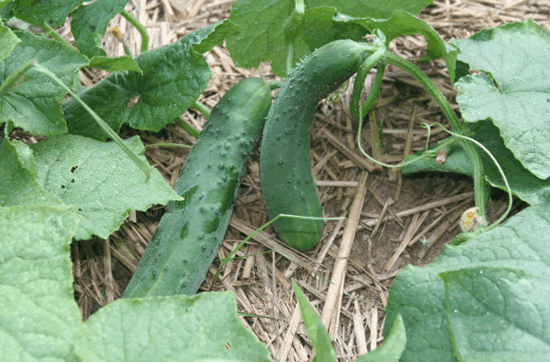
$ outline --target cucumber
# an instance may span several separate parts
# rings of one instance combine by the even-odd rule
[[[138,267],[122,297],[134,297],[157,296],[180,294],[192,295],[196,293],[204,280],[208,269],[216,255],[216,249],[222,242],[228,226],[241,178],[246,170],[245,166],[254,147],[260,137],[264,122],[271,104],[271,95],[267,83],[258,78],[248,78],[238,83],[227,92],[214,108],[197,142],[190,151],[175,187],[176,192],[185,198],[185,201],[171,202],[139,263]]]
[[[309,152],[309,131],[318,103],[336,89],[356,72],[373,49],[369,45],[349,40],[336,40],[316,50],[290,72],[277,94],[268,115],[263,133],[260,155],[260,171],[262,192],[268,216],[272,219],[281,214],[322,217],[322,207],[317,194],[311,167],[311,156]],[[279,237],[295,248],[302,251],[310,250],[322,238],[323,220],[307,220],[291,218],[281,218],[272,224]]]

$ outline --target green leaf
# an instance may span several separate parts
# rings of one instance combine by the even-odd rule
[[[550,250],[548,246],[548,235],[550,235],[550,201],[526,209],[515,215],[503,225],[469,240],[458,246],[445,246],[442,253],[431,264],[421,267],[407,266],[396,278],[391,288],[386,311],[387,319],[384,332],[386,336],[398,315],[402,314],[407,333],[407,347],[400,361],[423,361],[454,361],[445,302],[445,284],[438,274],[466,268],[490,267],[507,269],[511,268],[546,278],[550,277]],[[531,313],[532,307],[529,302],[515,305],[513,312],[518,314]],[[526,328],[526,332],[536,336],[538,332],[536,324]]]
[[[382,345],[362,356],[357,359],[356,362],[394,362],[400,358],[406,346],[406,332],[402,317],[398,314],[395,322],[387,337],[385,339]]]
[[[238,0],[233,3],[229,19],[239,27],[227,38],[227,46],[236,65],[245,68],[257,67],[261,62],[271,60],[272,69],[275,74],[282,76],[287,76],[286,62],[287,47],[284,30],[285,23],[291,16],[294,6],[294,0]],[[294,62],[296,63],[315,49],[333,40],[345,37],[356,39],[360,28],[353,24],[334,24],[329,17],[331,12],[360,17],[390,18],[393,10],[399,9],[415,14],[419,13],[423,8],[433,2],[433,0],[411,1],[398,0],[388,1],[377,0],[373,1],[359,0],[336,1],[332,0],[305,0],[306,9],[304,19],[304,29],[307,34],[308,41],[302,37],[294,40],[295,47]]]
[[[76,357],[73,353],[72,343],[80,323],[80,312],[74,300],[72,265],[70,258],[69,248],[80,217],[72,212],[45,206],[14,206],[0,208],[0,275],[0,353],[2,361],[75,361]]]
[[[138,64],[132,57],[124,55],[119,57],[111,58],[103,56],[96,56],[92,58],[88,66],[102,69],[111,72],[121,71],[125,70],[130,71],[135,71],[142,75],[143,73]]]
[[[64,203],[61,199],[52,193],[46,190],[39,184],[36,166],[31,150],[27,145],[19,141],[10,142],[6,136],[0,143],[0,207],[20,205],[46,205],[63,207]]]
[[[538,276],[513,269],[479,267],[481,268],[467,268],[439,274],[445,282],[446,307],[454,350],[460,359],[466,361],[545,361],[550,354],[550,337],[547,332],[550,322],[550,278]]]
[[[94,234],[105,238],[118,229],[131,210],[146,211],[152,204],[165,204],[171,200],[183,200],[166,182],[162,176],[154,167],[150,166],[151,178],[148,183],[144,183],[144,175],[131,160],[115,143],[105,143],[80,136],[67,134],[49,138],[32,146],[35,156],[40,184],[63,200],[66,204],[75,205],[78,214],[84,216],[74,237],[78,240],[91,238]],[[124,141],[141,159],[147,162],[144,155],[144,147],[137,135]]]
[[[41,73],[31,69],[21,79],[20,83],[5,94],[0,96],[0,122],[12,121],[15,126],[20,127],[33,134],[48,136],[67,132],[67,126],[62,117],[60,103],[66,94],[65,90]],[[44,37],[21,31],[14,32],[22,40],[14,49],[9,57],[0,62],[0,83],[24,63],[30,60],[34,59],[54,73],[72,88],[79,84],[78,70],[88,64],[88,59],[84,56],[72,51],[58,42]]]
[[[206,44],[211,45],[220,38],[214,34],[220,28],[222,33],[227,30],[227,25],[222,22],[200,29],[173,43],[141,53],[136,60],[144,75],[133,72],[122,72],[114,73],[98,84],[79,95],[116,133],[122,124],[129,122],[131,127],[157,132],[191,107],[206,87],[212,73],[203,55],[194,50],[196,45],[201,45],[201,50],[206,50]],[[95,122],[73,98],[63,105],[64,114],[70,133],[92,137],[99,140],[105,140],[106,136]],[[139,101],[132,110],[127,109],[129,100],[139,95]]]
[[[178,361],[217,360],[261,362],[268,362],[269,350],[238,320],[235,296],[230,292],[207,292],[190,297],[182,296],[154,297],[138,299],[120,299],[100,309],[85,322],[75,341],[75,351],[83,360],[93,362],[123,362]]]
[[[297,299],[299,303],[305,327],[311,340],[316,353],[315,361],[320,362],[332,362],[336,361],[336,353],[333,347],[329,336],[320,318],[308,301],[296,282],[292,280]]]
[[[45,22],[54,27],[58,27],[62,25],[67,17],[77,5],[83,2],[83,0],[13,0],[13,6],[14,12],[16,17],[32,24],[40,26]]]
[[[109,1],[97,1],[87,5],[82,5],[72,12],[71,31],[75,38],[75,45],[79,50],[83,54],[90,58],[97,56],[105,56],[106,54],[102,45],[102,37],[105,33],[111,19],[123,10],[128,2],[128,0],[111,0]]]
[[[466,39],[452,41],[460,50],[458,59],[469,64],[471,68],[480,70],[486,73],[461,78],[457,85],[459,92],[457,99],[464,119],[468,122],[476,122],[490,118],[499,129],[505,144],[526,169],[541,179],[549,179],[550,173],[550,96],[550,32],[530,19],[523,22],[518,22],[483,30]]]
[[[18,43],[22,42],[9,28],[4,25],[0,18],[0,61],[6,59],[11,53]]]
[[[504,171],[513,194],[529,204],[534,205],[550,200],[550,180],[541,180],[524,168],[505,145],[498,130],[491,121],[477,122],[479,127],[472,138],[483,144],[494,156]],[[433,170],[437,171],[462,173],[473,177],[473,167],[466,152],[460,145],[455,143],[449,147],[448,156],[444,164],[438,165],[434,158],[424,159],[403,167],[402,173],[406,174],[416,172]],[[506,191],[504,182],[495,164],[485,152],[478,148],[484,168],[486,181],[492,186]],[[418,158],[422,153],[407,157],[406,161]]]

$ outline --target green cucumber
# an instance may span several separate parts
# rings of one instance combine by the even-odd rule
[[[139,263],[138,267],[122,297],[139,297],[181,294],[192,295],[196,293],[204,280],[208,269],[215,257],[217,248],[221,243],[228,227],[234,202],[238,191],[241,178],[246,170],[245,166],[255,145],[260,138],[265,119],[271,104],[271,95],[267,83],[258,78],[248,78],[238,83],[227,92],[214,108],[197,142],[190,151],[174,190],[186,200],[168,203],[168,210],[161,219],[160,223]]]
[[[260,171],[262,192],[268,216],[272,219],[281,214],[289,214],[312,217],[323,217],[322,207],[317,194],[311,167],[311,156],[309,152],[310,128],[318,103],[353,75],[372,51],[372,46],[365,43],[360,43],[350,40],[336,40],[316,50],[291,71],[278,92],[268,115],[263,133],[260,156]],[[299,250],[306,251],[314,247],[322,236],[323,220],[310,220],[291,218],[281,218],[272,224],[281,239],[285,240],[289,245]]]

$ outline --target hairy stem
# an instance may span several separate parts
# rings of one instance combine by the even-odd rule
[[[17,82],[19,81],[26,71],[27,71],[37,62],[34,60],[29,60],[20,67],[13,73],[7,77],[5,81],[0,85],[0,97],[12,89],[12,87],[17,86]]]
[[[466,128],[459,120],[456,114],[448,101],[439,89],[435,85],[418,67],[407,60],[388,51],[384,59],[388,63],[397,66],[412,75],[428,92],[438,103],[451,124],[454,131],[461,135],[466,135]],[[474,181],[475,203],[478,208],[478,212],[481,217],[486,217],[486,210],[487,196],[484,190],[484,171],[482,162],[479,154],[470,141],[465,139],[461,139],[461,144],[467,153],[472,163],[474,171]]]

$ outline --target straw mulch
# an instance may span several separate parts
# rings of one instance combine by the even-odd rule
[[[350,87],[340,91],[342,101],[324,102],[318,110],[312,131],[311,149],[314,172],[326,216],[343,216],[346,220],[325,222],[324,238],[313,252],[299,253],[278,240],[271,227],[261,232],[236,253],[239,257],[226,265],[219,280],[212,280],[220,261],[215,260],[202,290],[229,290],[235,292],[239,311],[259,316],[240,318],[270,350],[273,361],[308,361],[313,347],[303,325],[290,280],[296,280],[328,327],[339,361],[350,361],[381,344],[389,287],[397,274],[408,264],[424,265],[432,261],[459,231],[457,220],[464,210],[473,206],[473,190],[470,178],[433,173],[401,178],[399,174],[376,168],[359,153],[356,144],[357,123],[349,116]],[[135,212],[109,240],[95,239],[73,243],[73,253],[76,297],[85,319],[102,306],[120,297],[138,263],[134,255],[142,256],[165,209],[159,205],[145,212]],[[419,126],[421,122],[446,122],[439,108],[411,77],[399,69],[388,67],[381,93],[362,135],[364,148],[383,162],[399,163],[405,154],[423,149],[427,131]],[[507,1],[495,0],[463,1],[440,0],[424,10],[420,15],[448,41],[451,37],[464,38],[485,27],[531,18],[549,29],[549,3],[545,1]],[[126,8],[149,29],[151,49],[172,42],[195,30],[228,18],[232,0],[187,0],[185,10],[178,11],[166,0],[132,0]],[[260,190],[258,155],[257,150],[244,177],[229,229],[219,253],[220,259],[225,258],[239,242],[267,221]],[[255,69],[236,68],[225,46],[217,46],[205,56],[214,74],[200,101],[211,109],[230,87],[245,77],[259,76],[265,79],[275,79],[266,63]],[[153,147],[146,152],[149,161],[162,173],[169,184],[174,186],[187,154],[186,149]],[[162,142],[192,145],[196,140],[174,123],[158,133],[138,132],[124,127],[122,137],[140,134],[145,144]],[[423,36],[405,36],[392,41],[390,50],[413,61],[425,54],[426,44]],[[444,62],[439,60],[419,64],[449,99],[454,99]],[[137,55],[141,44],[139,34],[124,18],[117,16],[110,24],[119,28],[132,52]],[[495,192],[490,205],[490,217],[493,221],[505,210],[507,201],[503,193]],[[106,73],[96,69],[83,69],[81,75],[83,84],[90,87],[105,77]],[[108,33],[103,39],[109,56],[124,55],[123,45]],[[206,117],[191,109],[181,117],[199,129],[204,125]],[[445,132],[437,131],[432,134],[431,143],[445,137]],[[67,24],[58,31],[72,42]],[[372,151],[371,144],[383,141],[383,147]],[[366,90],[374,79],[370,74],[365,85]],[[380,121],[384,139],[379,139]]]

